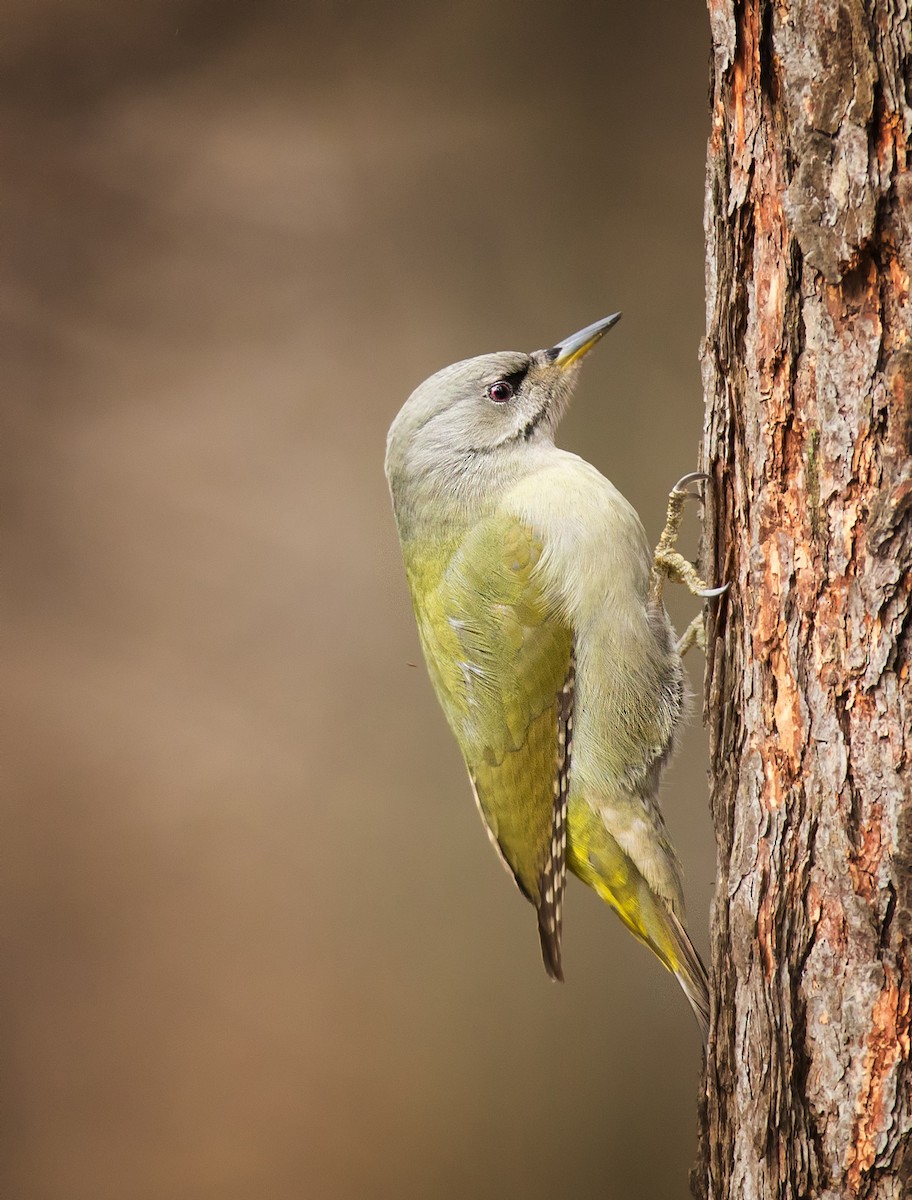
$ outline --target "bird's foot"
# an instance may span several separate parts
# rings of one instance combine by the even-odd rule
[[[703,503],[700,493],[689,489],[690,484],[697,481],[707,481],[710,477],[702,472],[692,472],[681,478],[674,486],[669,495],[665,525],[654,553],[651,592],[654,601],[661,601],[664,583],[667,579],[684,584],[694,594],[703,598],[710,598],[724,594],[729,584],[714,589],[702,580],[693,564],[687,561],[675,548],[685,505],[688,498]],[[689,648],[697,638],[695,634],[684,648]],[[688,637],[689,629],[682,640]]]
[[[692,620],[678,641],[676,647],[678,655],[682,657],[695,645],[705,653],[706,649],[706,635],[703,615],[701,613]]]

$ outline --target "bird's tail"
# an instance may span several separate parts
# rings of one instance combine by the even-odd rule
[[[696,1017],[705,1045],[708,1037],[710,1010],[708,978],[706,968],[679,918],[659,897],[650,892],[650,903],[641,903],[638,915],[641,919],[635,923],[614,903],[616,910],[634,934],[650,948],[669,971],[675,975]],[[611,904],[611,897],[602,893]]]
[[[570,868],[610,905],[633,934],[650,948],[668,970],[675,975],[695,1014],[705,1043],[709,1025],[709,993],[707,972],[681,921],[666,901],[654,892],[632,861],[601,828],[598,838],[589,840],[585,857],[574,850],[569,860]]]
[[[710,1015],[708,977],[706,969],[700,957],[683,926],[675,914],[669,911],[668,918],[671,933],[675,946],[677,964],[670,968],[674,973],[692,1008],[700,1027],[705,1045],[708,1038]]]

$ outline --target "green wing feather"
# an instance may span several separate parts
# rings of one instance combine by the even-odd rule
[[[500,514],[481,520],[452,554],[438,557],[436,571],[428,556],[410,555],[409,569],[421,637],[433,683],[466,761],[484,821],[521,890],[537,908],[544,960],[550,974],[560,979],[560,910],[564,876],[570,714],[572,710],[572,632],[542,592],[535,568],[544,549],[540,538],[528,527],[510,515]]]

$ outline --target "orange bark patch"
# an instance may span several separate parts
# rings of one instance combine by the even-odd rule
[[[847,1179],[854,1192],[858,1190],[862,1173],[870,1170],[876,1161],[879,1139],[890,1120],[885,1098],[887,1080],[903,1053],[908,1054],[909,1040],[909,998],[907,993],[901,998],[892,972],[887,968],[885,985],[874,1004],[864,1058],[861,1083],[856,1098],[852,1142],[846,1157]]]
[[[768,657],[776,691],[772,706],[772,718],[777,735],[777,761],[794,778],[798,772],[804,740],[804,727],[800,709],[799,690],[792,671],[786,642],[787,629],[782,616],[782,569],[777,536],[767,537],[763,545],[765,562],[760,595],[757,600],[754,641],[758,658]],[[776,809],[781,801],[781,785],[777,778],[774,786],[768,790],[767,804]],[[767,768],[767,783],[771,784],[773,778]]]
[[[734,148],[736,157],[740,159],[744,155],[745,149],[744,92],[746,75],[743,45],[733,64],[732,75],[732,97],[735,119],[735,135]]]
[[[766,781],[766,799],[767,807],[771,810],[777,810],[781,807],[783,796],[778,756],[766,760],[764,770]]]
[[[787,286],[788,256],[785,249],[788,241],[788,230],[782,204],[783,190],[775,159],[755,164],[756,180],[752,190],[754,226],[754,274],[756,293],[756,326],[758,370],[761,391],[768,396],[776,389],[775,408],[784,414],[791,408],[791,380],[789,374],[779,371],[785,350],[784,302]]]
[[[799,691],[786,654],[781,651],[775,651],[772,657],[771,665],[777,686],[777,692],[774,707],[775,724],[779,737],[779,748],[786,755],[790,769],[794,772],[798,770],[805,737],[799,698]]]
[[[812,881],[807,889],[806,908],[808,919],[814,930],[814,942],[827,943],[836,959],[844,957],[848,943],[844,910],[838,897],[830,891],[821,890],[817,883]]]
[[[898,171],[903,172],[907,169],[908,149],[902,118],[897,112],[883,108],[878,114],[878,119],[874,127],[874,143],[879,167],[884,174],[890,173],[894,161]]]
[[[809,922],[813,927],[820,921],[822,913],[822,895],[818,886],[813,882],[809,884],[806,895],[806,910]]]
[[[739,26],[737,46],[730,74],[730,98],[728,107],[733,126],[731,176],[734,188],[746,187],[754,164],[753,141],[758,125],[757,100],[758,96],[760,16],[757,0],[749,0],[747,12]]]
[[[909,275],[898,258],[891,256],[887,264],[891,287],[895,295],[897,305],[901,307],[907,303],[909,296]]]
[[[867,901],[873,901],[879,893],[878,879],[885,854],[882,835],[882,806],[875,802],[865,814],[860,827],[856,853],[849,859],[849,869],[855,893]]]
[[[720,154],[723,144],[723,138],[725,126],[725,116],[724,107],[720,99],[714,104],[709,146],[709,154],[714,155]]]

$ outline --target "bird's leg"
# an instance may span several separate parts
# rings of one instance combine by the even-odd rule
[[[705,653],[706,647],[706,640],[704,620],[703,614],[698,614],[690,623],[677,643],[676,648],[679,656],[683,657],[695,644]]]
[[[688,485],[693,482],[710,478],[703,472],[692,472],[679,480],[669,494],[666,522],[654,554],[650,595],[652,601],[661,602],[665,579],[684,584],[694,594],[703,598],[710,598],[720,595],[727,590],[727,584],[719,588],[710,588],[701,578],[693,565],[684,558],[675,548],[685,503],[688,498],[703,502],[699,493],[690,491]],[[697,638],[695,633],[684,648],[689,648]],[[681,642],[688,638],[689,629]]]

